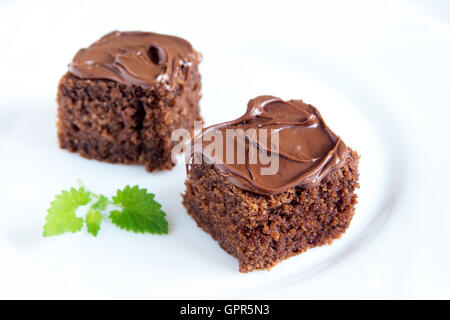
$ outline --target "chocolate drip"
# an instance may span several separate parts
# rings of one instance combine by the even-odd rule
[[[208,160],[215,164],[231,183],[242,189],[261,194],[268,195],[281,193],[294,186],[310,187],[318,184],[325,176],[344,165],[347,153],[347,148],[343,141],[330,130],[315,107],[298,100],[285,101],[272,96],[260,96],[249,101],[247,111],[243,116],[233,121],[215,125],[205,129],[194,139],[195,145],[200,146],[200,150],[194,146],[193,155],[200,154]],[[268,136],[267,143],[261,143],[261,139],[254,135],[246,135],[244,148],[246,153],[244,163],[229,163],[225,160],[227,151],[237,151],[238,140],[236,137],[233,150],[227,150],[227,143],[223,142],[223,159],[219,158],[214,150],[206,148],[212,141],[204,141],[204,137],[218,129],[225,138],[227,129],[256,129],[257,133],[259,129],[267,129]],[[261,168],[270,166],[262,163],[259,159],[255,164],[250,161],[250,144],[257,145],[259,152],[264,151],[273,156],[277,154],[279,158],[279,170],[274,174],[264,176],[261,172]],[[279,135],[279,143],[275,146],[271,144],[271,130],[276,130]]]
[[[201,61],[201,55],[194,50],[188,41],[177,37],[147,32],[121,32],[115,31],[106,35],[86,49],[80,49],[69,66],[69,71],[80,78],[97,79],[109,79],[127,85],[137,85],[148,87],[161,83],[172,90],[176,83],[175,79],[182,73],[186,73],[193,63]]]

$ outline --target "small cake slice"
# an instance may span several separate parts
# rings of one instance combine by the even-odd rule
[[[201,120],[199,109],[201,82],[198,66],[201,57],[186,40],[177,37],[147,32],[113,32],[106,35],[86,49],[80,49],[69,66],[69,70],[62,78],[59,84],[57,97],[58,109],[58,135],[60,147],[78,153],[84,157],[113,163],[136,164],[145,165],[148,171],[173,168],[174,164],[171,159],[171,149],[174,143],[171,139],[171,131],[180,128],[193,130],[194,121]]]
[[[284,101],[273,96],[260,96],[250,101],[245,115],[236,120],[206,128],[196,137],[192,154],[188,167],[187,188],[183,198],[183,204],[197,225],[212,236],[224,250],[238,259],[241,273],[259,269],[268,269],[282,260],[316,246],[328,244],[342,235],[349,225],[353,216],[357,197],[354,190],[358,187],[358,164],[359,156],[328,128],[316,108],[299,100]],[[261,170],[269,167],[270,163],[257,160],[252,162],[255,145],[258,155],[265,152],[275,161],[278,157],[278,170],[268,174]],[[211,134],[217,137],[218,132],[227,137],[218,148],[211,148]],[[239,134],[231,135],[235,143],[230,145],[228,131],[232,133],[240,129],[246,131],[243,144],[238,141]],[[239,163],[239,146],[245,152],[245,160]],[[261,138],[267,131],[272,133],[265,139]],[[238,153],[233,155],[226,159],[230,152]],[[274,138],[277,132],[279,141]]]

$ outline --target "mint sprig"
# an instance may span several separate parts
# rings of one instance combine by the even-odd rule
[[[117,190],[116,196],[112,197],[112,200],[103,195],[98,195],[90,191],[80,182],[80,189],[71,188],[69,191],[62,191],[61,194],[57,195],[47,211],[46,222],[43,229],[43,236],[45,237],[57,235],[69,232],[75,233],[81,230],[84,224],[86,224],[88,233],[97,236],[101,223],[107,215],[108,207],[110,212],[109,217],[114,224],[123,229],[137,233],[168,234],[168,223],[166,219],[166,215],[161,209],[161,205],[154,200],[154,194],[148,193],[146,189],[142,189],[137,186],[132,187],[127,186],[122,190]],[[77,217],[76,213],[79,208],[84,206],[88,208],[85,217]]]

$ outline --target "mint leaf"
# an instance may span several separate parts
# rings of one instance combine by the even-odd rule
[[[81,206],[88,204],[91,200],[90,193],[82,187],[78,189],[71,188],[70,191],[64,191],[55,197],[55,201],[51,202],[50,207],[47,211],[46,222],[43,229],[43,237],[58,235],[66,232],[70,232],[74,233],[81,230],[83,223],[83,219],[79,217],[76,217],[76,210]]]
[[[105,210],[109,203],[109,202],[108,198],[103,195],[100,195],[98,201],[94,204],[93,204],[91,208],[94,209],[100,210],[101,211]]]
[[[128,186],[122,190],[118,190],[116,195],[111,202],[105,195],[98,195],[88,190],[81,181],[79,181],[80,187],[78,190],[73,188],[56,196],[50,207],[47,211],[46,222],[43,229],[43,237],[58,235],[67,232],[76,232],[82,229],[84,222],[86,223],[88,233],[97,236],[103,216],[106,212],[107,207],[111,204],[118,209],[111,212],[110,215],[112,222],[121,228],[138,233],[168,234],[168,224],[165,218],[165,214],[161,209],[161,205],[154,200],[154,194],[148,193],[146,189],[141,189],[137,186],[132,187]],[[76,210],[82,206],[88,207],[88,211],[84,219],[76,216]]]
[[[103,218],[99,211],[98,211],[92,207],[90,208],[85,218],[88,231],[90,233],[94,236],[96,236],[100,228],[100,224]]]
[[[154,194],[148,193],[146,189],[141,189],[137,186],[132,187],[127,186],[122,190],[118,190],[116,196],[113,197],[113,203],[121,208],[121,210],[115,210],[110,213],[110,217],[113,223],[123,229],[137,233],[141,233],[148,232],[154,234],[168,234],[168,223],[165,218],[165,214],[161,209],[161,205],[154,200]]]

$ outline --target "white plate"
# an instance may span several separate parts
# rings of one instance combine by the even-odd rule
[[[298,31],[288,29],[282,38],[264,42],[261,30],[241,32],[239,28],[214,28],[228,33],[218,40],[213,33],[196,33],[193,26],[187,33],[195,38],[194,46],[205,55],[202,65],[203,87],[202,112],[207,125],[236,118],[244,112],[248,99],[263,94],[271,94],[285,99],[298,98],[317,106],[328,125],[361,155],[359,202],[351,225],[342,238],[331,245],[313,249],[284,261],[271,270],[239,274],[237,261],[221,249],[212,238],[198,228],[182,206],[180,193],[184,192],[185,168],[180,163],[171,171],[148,174],[141,166],[112,165],[84,159],[58,148],[55,129],[56,105],[54,101],[58,77],[64,72],[64,65],[80,46],[87,45],[103,33],[93,22],[86,22],[95,32],[76,33],[76,28],[70,26],[75,45],[62,38],[63,48],[44,37],[48,52],[59,49],[62,54],[48,56],[40,51],[37,56],[45,62],[48,75],[41,66],[22,59],[26,45],[7,38],[17,50],[8,49],[4,55],[10,59],[12,66],[6,66],[0,85],[9,89],[0,98],[0,191],[2,206],[0,213],[0,254],[4,257],[0,266],[0,297],[55,298],[233,298],[263,296],[268,297],[321,297],[322,289],[338,290],[341,275],[349,284],[349,288],[364,287],[363,296],[392,291],[398,296],[407,296],[405,290],[422,269],[412,268],[404,286],[392,285],[380,265],[388,265],[387,259],[372,255],[369,260],[354,257],[356,252],[365,252],[370,239],[385,226],[390,225],[390,234],[407,232],[397,219],[389,224],[394,208],[398,212],[409,184],[420,184],[419,175],[412,176],[408,172],[419,161],[412,156],[413,142],[406,139],[404,126],[398,120],[399,108],[409,109],[394,103],[396,96],[380,92],[370,81],[375,72],[362,80],[360,72],[343,68],[344,63],[335,61],[335,52],[312,53],[299,44],[285,41]],[[120,230],[105,220],[96,239],[83,230],[79,233],[47,238],[41,236],[47,208],[54,195],[75,185],[80,178],[91,190],[112,196],[117,188],[136,184],[153,192],[167,214],[170,227],[168,236],[138,235]],[[52,30],[61,20],[56,3],[51,3],[47,24],[36,25],[39,31]],[[351,273],[370,271],[370,280],[365,274],[361,276],[370,285],[360,284],[345,272],[336,273],[343,265]],[[127,23],[116,26],[125,29],[150,29],[150,25],[136,26],[130,14]],[[5,19],[19,12],[20,5],[11,4],[1,13]],[[41,81],[28,83],[27,72],[20,64],[31,69]],[[400,259],[410,259],[410,252],[402,250],[389,253],[389,258],[397,254]],[[397,268],[392,269],[392,278],[404,276],[398,261]],[[393,242],[379,241],[379,245],[388,252]],[[438,272],[445,280],[438,293],[447,294],[445,274]],[[169,29],[161,17],[154,22],[162,29]],[[76,19],[83,9],[73,9],[70,19]],[[445,257],[439,270],[444,270],[450,261]],[[325,30],[317,30],[316,37],[326,37]],[[306,27],[312,20],[299,21],[299,26]],[[352,297],[351,291],[342,288],[343,295]],[[270,295],[281,290],[290,294]],[[374,286],[373,273],[380,277]],[[104,21],[111,25],[109,18],[104,16]],[[25,31],[19,29],[16,34],[23,35]],[[34,36],[29,44],[37,44]],[[340,46],[333,46],[339,55]],[[442,225],[449,221],[441,219]]]
[[[51,276],[54,284],[71,287],[69,295],[86,294],[94,296],[111,295],[118,297],[123,295],[154,297],[186,296],[197,297],[219,297],[257,292],[296,281],[322,270],[336,261],[345,257],[379,229],[388,216],[396,181],[402,180],[395,172],[398,159],[388,139],[392,132],[388,123],[375,121],[365,110],[370,108],[366,101],[374,101],[372,96],[359,97],[329,85],[316,74],[308,74],[307,69],[313,69],[310,64],[283,64],[263,58],[267,65],[264,78],[253,78],[263,61],[241,55],[235,59],[249,59],[242,76],[235,84],[234,96],[222,101],[207,93],[202,103],[206,119],[215,110],[216,121],[232,119],[246,110],[246,98],[261,94],[276,94],[286,99],[301,97],[307,102],[316,104],[332,129],[344,138],[345,142],[361,154],[359,204],[350,228],[343,237],[331,246],[314,249],[285,261],[270,271],[239,274],[237,261],[226,253],[206,234],[195,225],[181,204],[181,194],[184,190],[185,168],[181,163],[173,171],[148,174],[143,167],[114,165],[90,161],[58,148],[55,136],[55,117],[54,106],[37,110],[32,108],[15,109],[13,117],[8,115],[9,110],[2,110],[1,119],[11,119],[1,133],[2,146],[9,151],[0,159],[1,176],[11,182],[0,191],[8,199],[3,214],[8,223],[0,227],[1,234],[10,241],[13,251],[19,252],[37,274]],[[54,194],[73,186],[79,177],[94,191],[112,195],[115,189],[129,184],[144,187],[154,193],[168,216],[170,231],[169,236],[137,235],[116,229],[110,222],[104,222],[97,239],[85,232],[44,239],[41,235],[46,209]],[[32,193],[32,197],[23,201],[24,193]],[[118,291],[115,279],[123,279]],[[235,58],[229,55],[230,62]],[[13,218],[9,213],[15,211]]]

